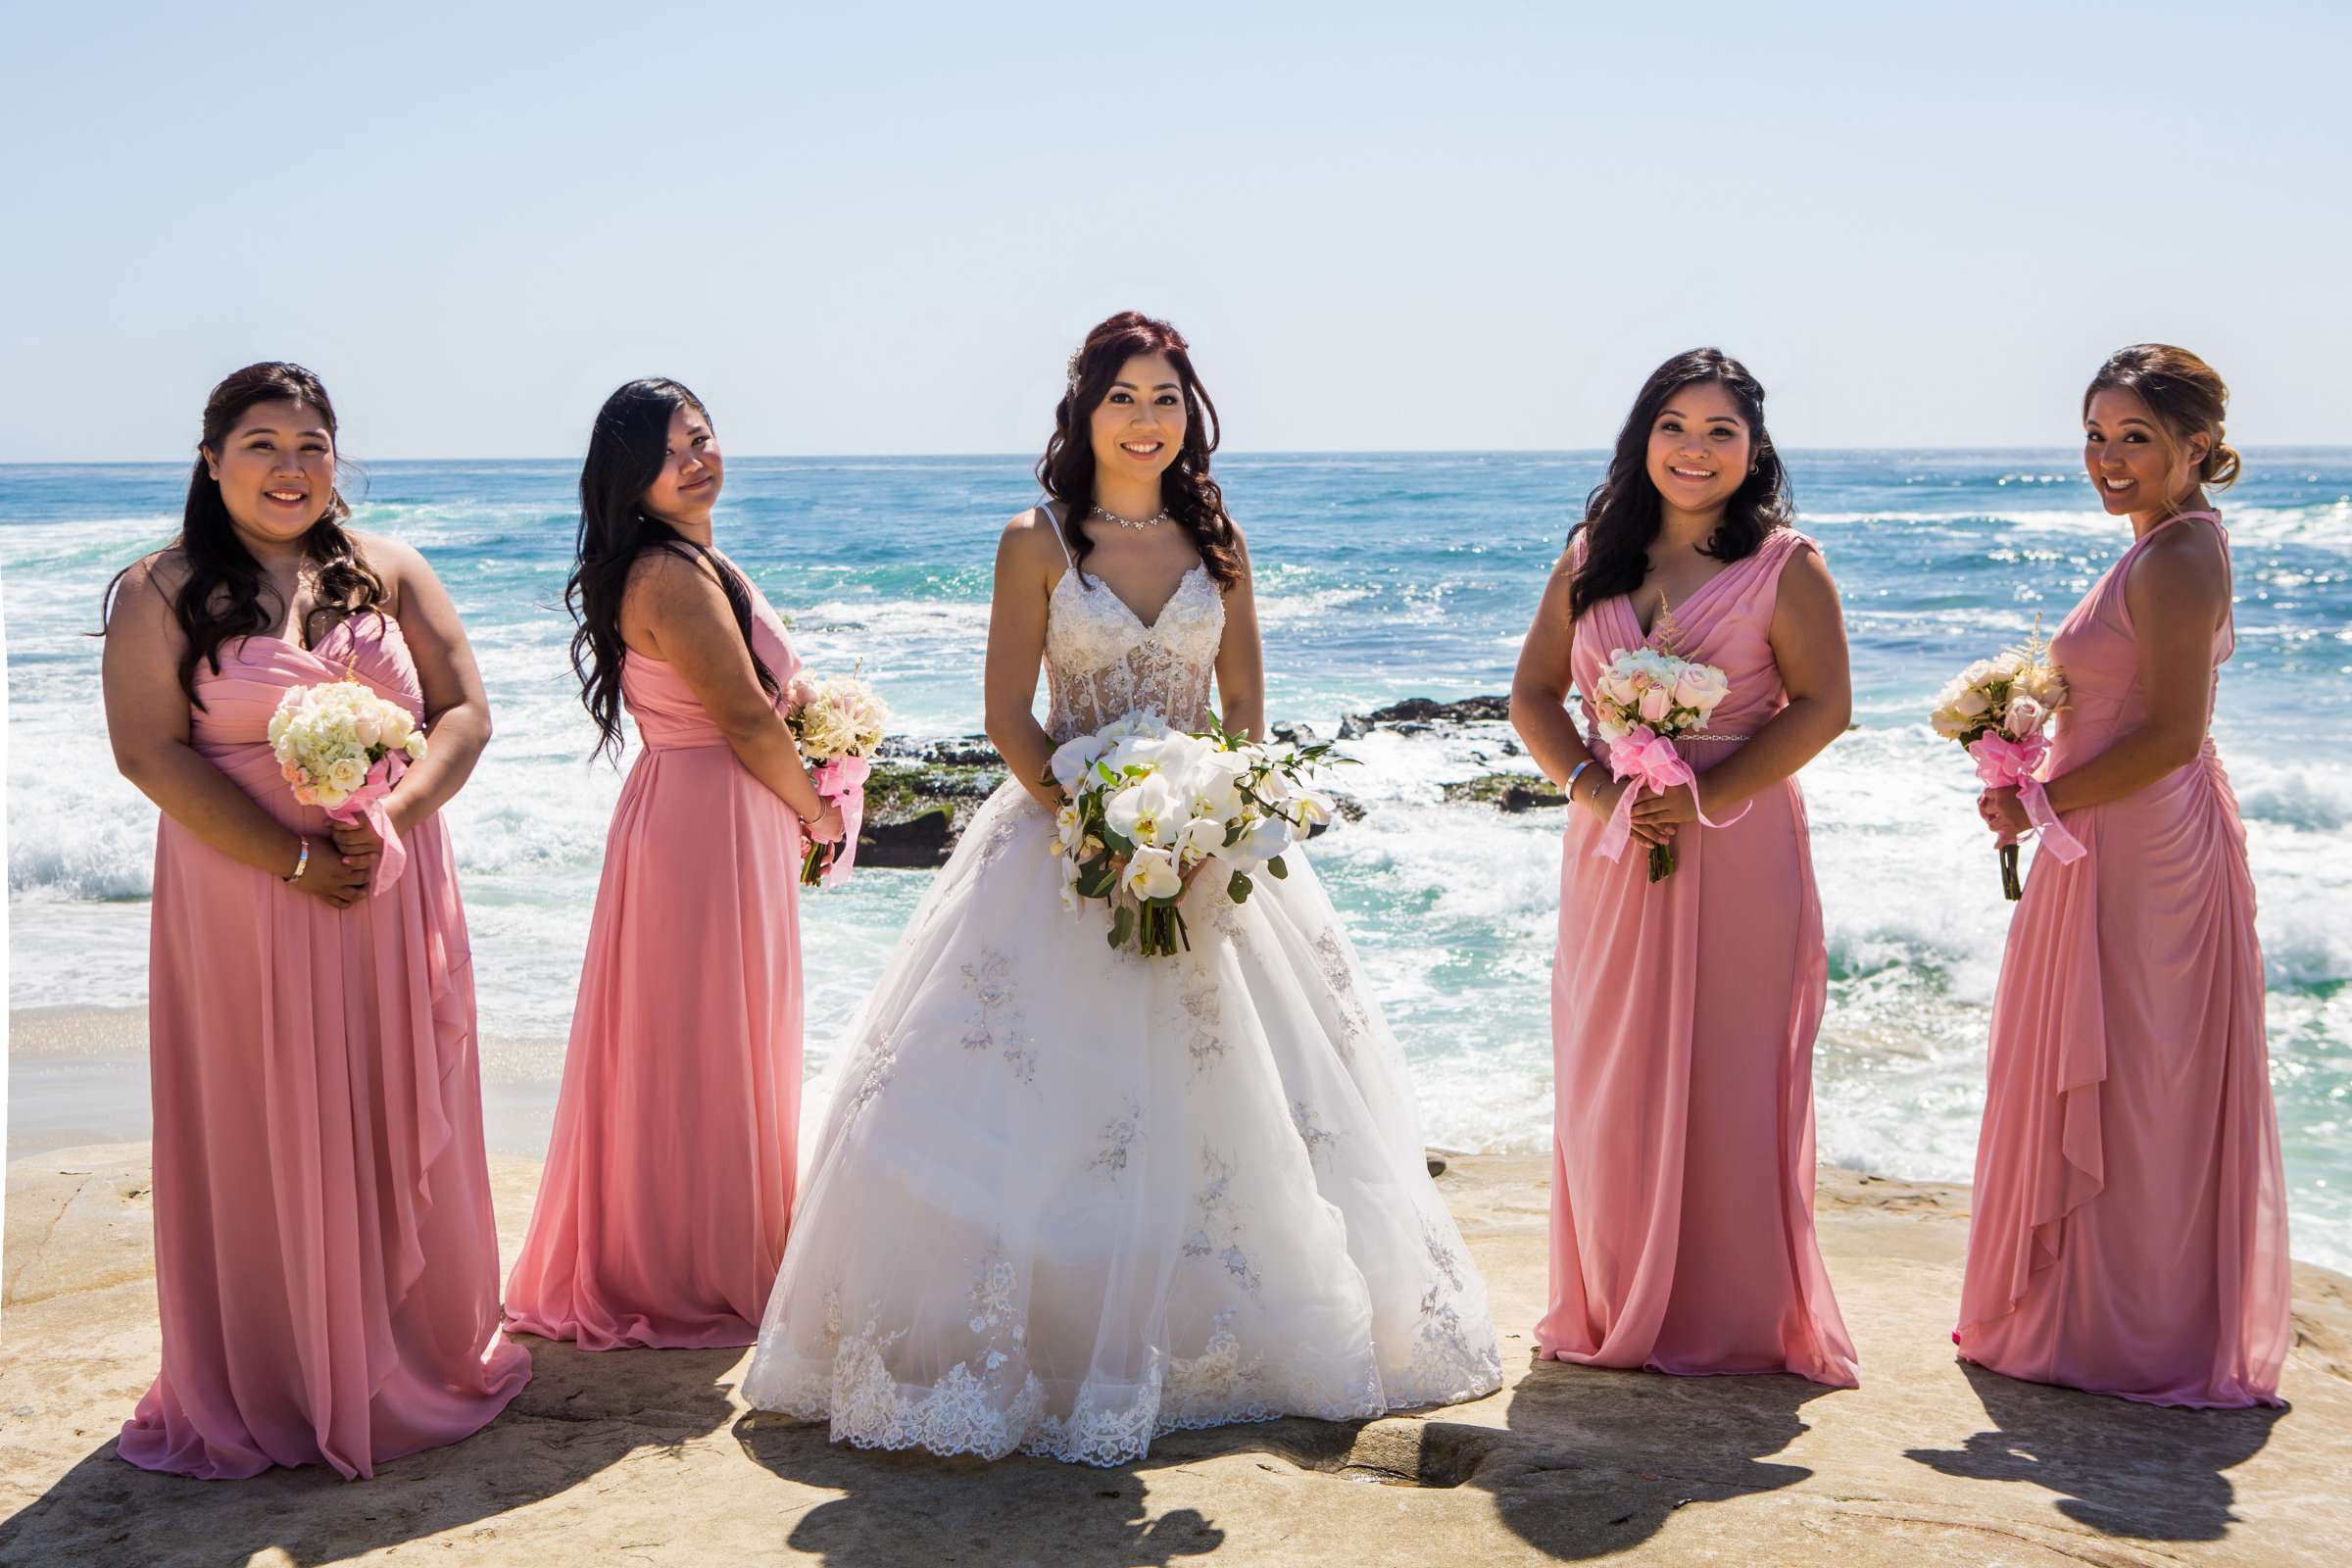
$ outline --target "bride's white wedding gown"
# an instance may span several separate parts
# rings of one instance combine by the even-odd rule
[[[860,1446],[1001,1456],[1015,1450],[1106,1466],[1140,1458],[1159,1432],[1297,1414],[1337,1419],[1472,1398],[1499,1386],[1498,1347],[1482,1281],[1428,1175],[1402,1060],[1314,871],[1294,849],[1287,881],[1263,875],[1241,906],[1202,879],[1185,899],[1192,951],[1150,959],[1110,950],[1103,905],[1062,908],[1050,816],[1010,780],[983,806],[905,931],[845,1055],[743,1392],[755,1406],[830,1424],[832,1438]],[[1196,566],[1148,627],[1105,584],[1068,569],[1052,592],[1045,654],[1056,742],[1148,708],[1186,729],[1203,728],[1225,609],[1215,582]]]

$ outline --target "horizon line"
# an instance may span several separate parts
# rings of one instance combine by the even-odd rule
[[[1507,447],[1474,448],[1281,448],[1221,450],[1222,458],[1577,457],[1612,454],[1612,446],[1558,448]],[[1035,458],[1023,453],[955,452],[800,452],[727,454],[727,462],[931,461],[936,462],[1035,462]],[[1791,456],[1915,455],[2046,455],[2073,451],[2074,447],[1957,443],[1934,445],[1859,446],[1785,446],[1778,449]],[[347,457],[341,461],[362,468],[371,464],[542,464],[580,462],[580,454],[556,455]],[[121,467],[176,466],[193,460],[188,457],[133,459],[0,459],[0,469],[46,467]],[[2352,453],[2352,443],[2272,443],[2237,447],[2243,454],[2304,452]]]

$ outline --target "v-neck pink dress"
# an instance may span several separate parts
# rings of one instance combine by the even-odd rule
[[[1818,1250],[1813,1216],[1812,1049],[1826,1000],[1827,958],[1802,800],[1793,778],[1755,796],[1746,814],[1721,828],[1685,823],[1675,841],[1678,870],[1653,885],[1638,841],[1615,862],[1592,854],[1603,824],[1588,810],[1574,810],[1564,837],[1558,947],[1554,964],[1555,1162],[1551,1207],[1550,1302],[1535,1333],[1542,1354],[1587,1364],[1690,1374],[1789,1371],[1828,1385],[1853,1386],[1857,1361]],[[1672,610],[1680,654],[1723,668],[1731,686],[1709,733],[1752,736],[1788,702],[1768,639],[1783,568],[1812,542],[1784,528]],[[1646,641],[1627,596],[1594,605],[1577,623],[1570,657],[1575,689],[1590,694],[1612,653]],[[1681,742],[1683,754],[1702,778],[1740,740]],[[1589,699],[1580,697],[1589,735],[1595,722]]]
[[[166,813],[159,826],[152,910],[149,1014],[157,1285],[163,1336],[162,1371],[119,1438],[120,1456],[140,1467],[211,1479],[250,1477],[272,1465],[329,1464],[346,1478],[370,1476],[381,1461],[465,1438],[491,1420],[530,1380],[529,1354],[499,1335],[497,1247],[481,1127],[471,966],[450,838],[438,814],[406,834],[407,867],[390,889],[340,910],[209,846]],[[422,718],[423,694],[397,620],[364,613],[329,630],[314,653],[259,635],[223,645],[219,669],[197,665],[193,747],[288,828],[333,853],[324,812],[295,804],[266,733],[286,690],[354,677]]]
[[[622,694],[644,744],[615,806],[583,966],[550,1152],[524,1248],[511,1274],[505,1302],[512,1327],[598,1350],[628,1347],[709,1347],[752,1345],[783,1254],[793,1196],[803,1059],[803,993],[797,906],[803,839],[798,815],[745,768],[675,665],[632,652],[622,664]],[[802,665],[773,611],[754,586],[753,643],[781,690]]]
[[[1964,1357],[2009,1375],[2168,1405],[2272,1405],[2290,1340],[2290,1270],[2279,1135],[2268,1076],[2263,972],[2243,825],[2209,733],[2196,760],[2141,790],[2063,818],[2087,853],[2069,864],[2037,854],[2011,927],[1994,1004],[1968,1259],[1956,1341]],[[2227,535],[2211,512],[2172,517],[2133,543],[2066,618],[2051,653],[2069,687],[2048,764],[2053,778],[2082,764],[2145,722],[2149,710],[2125,586],[2133,564],[2163,529],[2211,527],[2228,561]],[[2226,619],[2211,647],[2216,675],[2196,694],[2209,725],[2220,664],[2234,651],[2233,627]]]

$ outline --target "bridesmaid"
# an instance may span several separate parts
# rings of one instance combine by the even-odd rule
[[[336,418],[324,387],[301,367],[265,363],[239,369],[211,392],[178,539],[123,571],[110,588],[103,663],[106,713],[118,767],[161,808],[153,895],[149,1008],[157,1279],[163,1345],[161,1373],[120,1435],[119,1454],[139,1467],[218,1480],[322,1461],[347,1478],[371,1476],[379,1462],[465,1438],[494,1418],[530,1379],[529,1355],[499,1337],[496,1242],[480,1120],[472,976],[449,835],[438,812],[467,779],[491,731],[483,688],[452,601],[420,557],[403,544],[346,531],[350,511],[336,489]],[[407,860],[396,880],[370,887],[384,845],[366,824],[341,828],[292,799],[265,731],[283,692],[351,676],[403,706],[424,723],[430,748],[392,790],[387,811]]]
[[[713,543],[712,512],[724,479],[720,449],[702,402],[676,381],[645,378],[619,387],[599,412],[583,470],[577,559],[565,595],[578,622],[571,653],[603,753],[619,754],[623,700],[645,745],[615,805],[580,985],[551,1149],[525,1246],[507,1286],[511,1326],[590,1348],[752,1345],[783,1252],[792,1199],[802,1068],[802,985],[797,902],[803,836],[833,843],[843,822],[810,783],[781,710],[800,663],[773,610]]]
[[[2204,492],[2234,480],[2240,459],[2222,439],[2228,388],[2209,366],[2181,348],[2138,344],[2109,358],[2084,394],[2085,466],[2109,515],[2129,516],[2134,540],[2063,622],[2052,655],[2070,687],[2049,759],[2048,804],[2086,853],[2069,864],[2038,855],[2011,929],[1994,1005],[1970,1246],[1956,1342],[1964,1358],[2013,1376],[2170,1405],[2273,1405],[2289,1336],[2290,1283],[2280,1149],[2267,1067],[2262,971],[2243,827],[2209,733],[2218,667],[2234,650],[2229,540]],[[2031,827],[2014,790],[1997,790],[1980,803],[1989,828],[2021,834]]]
[[[1535,1334],[1545,1357],[1686,1374],[1789,1371],[1837,1387],[1855,1384],[1855,1356],[1819,1255],[1814,1230],[1811,1054],[1826,996],[1827,958],[1796,770],[1844,730],[1851,700],[1837,590],[1812,543],[1792,529],[1784,467],[1763,424],[1763,389],[1736,360],[1707,348],[1671,358],[1643,385],[1583,521],[1551,574],[1513,680],[1512,721],[1542,768],[1570,798],[1553,990],[1555,1130],[1549,1305]],[[1589,693],[1612,651],[1662,639],[1670,608],[1675,650],[1725,669],[1731,686],[1706,738],[1680,744],[1701,782],[1639,800],[1634,840],[1614,862],[1592,852],[1624,790],[1595,740]],[[1651,884],[1643,847],[1672,843],[1680,868]],[[1580,693],[1581,727],[1564,708],[1571,685]],[[1698,807],[1723,827],[1697,825]]]

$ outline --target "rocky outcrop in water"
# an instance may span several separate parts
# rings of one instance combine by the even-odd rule
[[[1007,776],[1004,761],[984,735],[919,743],[886,739],[878,755],[866,786],[866,815],[859,837],[858,863],[874,867],[930,868],[944,863],[972,814]]]
[[[984,734],[923,742],[886,740],[867,785],[867,812],[859,841],[859,863],[877,867],[929,868],[944,863],[976,808],[1006,777],[1004,761]],[[1407,735],[1485,735],[1508,718],[1508,696],[1489,695],[1449,701],[1412,698],[1342,720],[1336,739],[1352,741],[1385,730]],[[1446,801],[1489,805],[1513,813],[1562,805],[1565,799],[1538,774],[1497,771],[1444,785]],[[1307,745],[1323,738],[1310,723],[1287,722],[1272,726],[1273,739],[1285,744]],[[1343,789],[1333,789],[1340,822],[1361,820],[1366,808]],[[1506,732],[1493,738],[1494,753],[1505,757],[1525,756],[1517,740]]]

